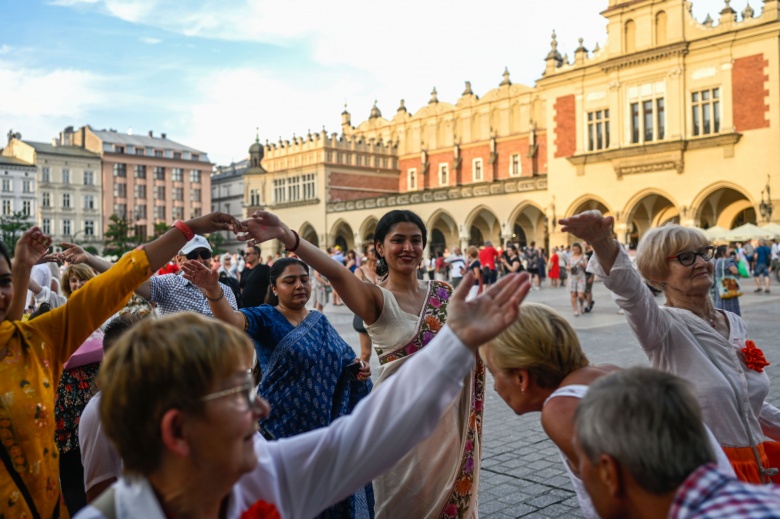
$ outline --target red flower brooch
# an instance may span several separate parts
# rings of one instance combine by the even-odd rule
[[[275,505],[261,500],[256,502],[247,510],[241,515],[241,519],[282,519]]]
[[[752,340],[745,340],[745,347],[740,350],[743,354],[744,360],[748,368],[760,373],[763,372],[763,368],[771,364],[766,359],[761,349],[757,348]]]

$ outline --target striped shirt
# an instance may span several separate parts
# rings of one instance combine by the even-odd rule
[[[668,519],[780,519],[780,487],[769,485],[765,486],[745,483],[719,472],[714,464],[706,464],[693,471],[678,489],[668,515]]]
[[[151,288],[150,302],[156,303],[161,314],[166,315],[184,311],[192,311],[209,317],[213,317],[208,301],[198,288],[179,274],[167,274],[150,278]],[[220,283],[225,297],[233,310],[237,309],[236,299],[231,289],[224,284]]]

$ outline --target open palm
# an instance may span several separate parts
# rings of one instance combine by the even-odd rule
[[[34,265],[45,256],[52,242],[51,238],[46,236],[36,225],[23,233],[16,245],[14,257],[14,261],[18,261],[27,265]]]

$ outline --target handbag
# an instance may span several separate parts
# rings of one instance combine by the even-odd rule
[[[743,259],[740,259],[738,263],[738,268],[740,276],[744,278],[749,278],[750,276],[747,261]]]
[[[742,296],[741,288],[738,279],[733,275],[729,273],[727,275],[725,268],[726,260],[722,259],[719,263],[720,269],[720,274],[719,281],[717,284],[717,288],[718,294],[721,299],[729,299]]]

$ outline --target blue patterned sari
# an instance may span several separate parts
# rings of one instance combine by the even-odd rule
[[[271,415],[259,423],[278,438],[289,437],[326,426],[340,416],[351,413],[358,401],[370,393],[372,386],[371,381],[356,381],[343,369],[356,359],[356,353],[341,337],[321,312],[311,311],[302,323],[292,329],[275,347],[264,370],[258,393],[271,404]],[[366,487],[320,514],[320,518],[339,518],[373,519],[374,498],[371,482]],[[279,326],[291,326],[280,312],[274,312],[271,319],[280,319]]]

